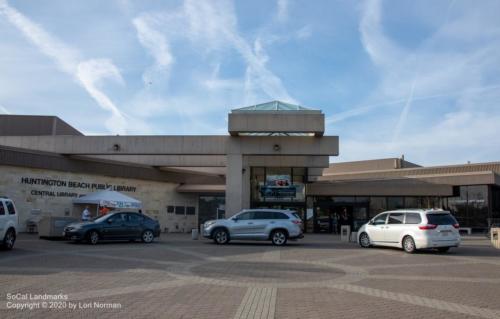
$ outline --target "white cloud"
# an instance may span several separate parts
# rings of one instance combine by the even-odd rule
[[[0,113],[3,114],[11,114],[11,112],[6,108],[4,106],[0,105]]]
[[[169,73],[175,58],[175,51],[177,47],[187,50],[182,45],[188,44],[187,48],[194,50],[198,65],[193,71],[184,69],[189,75],[191,83],[186,84],[190,89],[189,93],[190,97],[186,98],[166,87],[161,91],[155,91],[146,87],[138,93],[128,105],[127,109],[144,118],[160,114],[175,114],[195,123],[207,113],[220,110],[234,104],[238,106],[248,102],[260,102],[271,99],[277,99],[297,103],[288,92],[280,78],[269,69],[269,58],[266,54],[264,44],[258,36],[254,41],[247,41],[239,32],[236,13],[231,1],[200,1],[186,0],[179,9],[166,12],[142,12],[133,21],[140,42],[155,59],[155,65],[163,65],[164,74]],[[240,76],[225,77],[222,72],[225,65],[225,58],[231,51],[236,52],[245,66],[245,72]],[[143,74],[151,75],[150,68]],[[199,105],[203,100],[203,106]]]
[[[82,59],[81,54],[76,50],[70,47],[43,29],[43,27],[35,23],[14,8],[9,6],[6,0],[0,0],[0,14],[7,18],[10,23],[22,32],[22,34],[38,48],[41,52],[54,60],[61,71],[71,75],[89,94],[98,104],[102,108],[111,112],[111,116],[105,125],[111,133],[125,134],[127,124],[125,117],[119,109],[103,91],[98,88],[99,84],[103,79],[110,78],[122,82],[118,69],[108,60],[96,59],[86,60]]]
[[[288,0],[277,0],[277,18],[280,23],[283,23],[287,21],[288,20],[289,10],[289,4]]]
[[[494,107],[492,95],[498,98],[497,90],[498,82],[491,81],[498,78],[500,52],[500,34],[497,19],[491,12],[496,11],[495,2],[481,6],[465,3],[461,7],[449,5],[441,23],[436,23],[436,30],[423,39],[418,47],[410,49],[390,38],[384,31],[381,1],[367,1],[363,7],[359,28],[363,47],[379,72],[380,82],[367,101],[366,106],[350,109],[329,118],[328,124],[357,116],[386,114],[394,118],[393,126],[370,123],[378,132],[376,140],[371,136],[343,138],[341,153],[357,159],[390,156],[398,156],[403,153],[409,154],[425,163],[435,163],[436,159],[463,162],[464,157],[473,157],[478,154],[479,146],[486,140],[495,140],[483,154],[485,159],[494,157],[494,149],[499,149],[500,145],[496,142],[498,134],[499,109]],[[412,113],[430,118],[427,124],[410,122]],[[447,108],[440,109],[440,99],[447,102]],[[399,109],[399,116],[394,116],[393,112]],[[411,105],[420,100],[417,108]],[[380,142],[381,133],[386,141]],[[369,101],[382,101],[375,104]]]
[[[132,20],[136,29],[138,38],[142,46],[146,48],[153,57],[155,61],[155,65],[143,75],[144,84],[150,84],[154,76],[152,73],[159,72],[168,77],[171,66],[174,61],[173,55],[171,53],[170,47],[165,36],[160,32],[155,29],[156,21],[154,16],[148,14],[144,14]]]
[[[312,36],[312,27],[309,25],[305,25],[296,32],[296,37],[300,40],[306,39]]]

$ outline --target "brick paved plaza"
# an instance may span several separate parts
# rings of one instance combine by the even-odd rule
[[[425,252],[409,255],[399,250],[382,248],[362,249],[355,244],[342,243],[332,235],[307,235],[305,239],[281,248],[275,247],[266,242],[248,242],[217,246],[206,240],[192,241],[188,235],[174,235],[168,234],[153,244],[131,243],[106,243],[94,246],[57,241],[40,240],[34,235],[21,235],[13,251],[0,251],[0,283],[1,291],[0,318],[67,318],[72,317],[101,318],[426,318],[500,318],[500,252],[493,249],[484,238],[465,239],[463,246],[446,254]],[[34,309],[15,310],[12,305],[37,304],[32,300],[8,300],[8,296],[17,293],[37,295],[43,294],[68,296],[66,303],[51,304],[59,309]],[[77,309],[68,309],[68,302],[76,305]]]

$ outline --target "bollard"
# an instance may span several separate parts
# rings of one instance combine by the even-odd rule
[[[491,228],[491,242],[494,247],[498,249],[500,249],[500,228]]]
[[[351,234],[350,226],[346,225],[342,225],[341,228],[341,241],[344,242],[349,242],[350,240],[350,232]]]
[[[199,234],[198,229],[192,229],[191,236],[193,240],[198,240]]]

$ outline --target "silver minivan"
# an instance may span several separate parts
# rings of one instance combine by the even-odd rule
[[[13,248],[16,239],[18,226],[18,215],[14,204],[12,200],[6,197],[0,196],[0,246],[5,249],[9,250]]]
[[[380,246],[387,246],[403,248],[407,253],[412,253],[419,249],[436,249],[440,252],[444,252],[448,251],[450,247],[458,247],[461,241],[459,230],[459,225],[455,218],[448,211],[436,209],[403,209],[401,210],[389,211],[381,213],[376,216],[358,230],[358,242],[361,247]]]
[[[278,246],[285,245],[288,239],[303,238],[302,221],[295,211],[270,209],[249,209],[244,210],[233,216],[227,219],[221,219],[208,221],[203,224],[203,236],[212,239],[218,244],[225,244],[232,240],[271,240],[273,244]]]

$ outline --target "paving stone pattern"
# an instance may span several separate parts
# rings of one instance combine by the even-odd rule
[[[285,247],[275,247],[266,242],[232,242],[228,245],[218,246],[207,240],[191,240],[190,236],[179,234],[163,236],[153,244],[131,243],[105,243],[95,246],[58,241],[39,240],[37,236],[21,234],[13,251],[0,251],[0,318],[228,318],[232,319],[309,318],[500,318],[500,251],[493,248],[482,238],[465,239],[461,247],[444,254],[428,251],[410,255],[396,249],[379,248],[363,249],[352,243],[341,243],[338,237],[330,235],[308,235],[303,240],[292,242]],[[32,301],[7,300],[7,295],[18,294],[64,294],[78,309],[69,309],[67,305],[56,308],[12,309],[12,304],[26,304]]]

